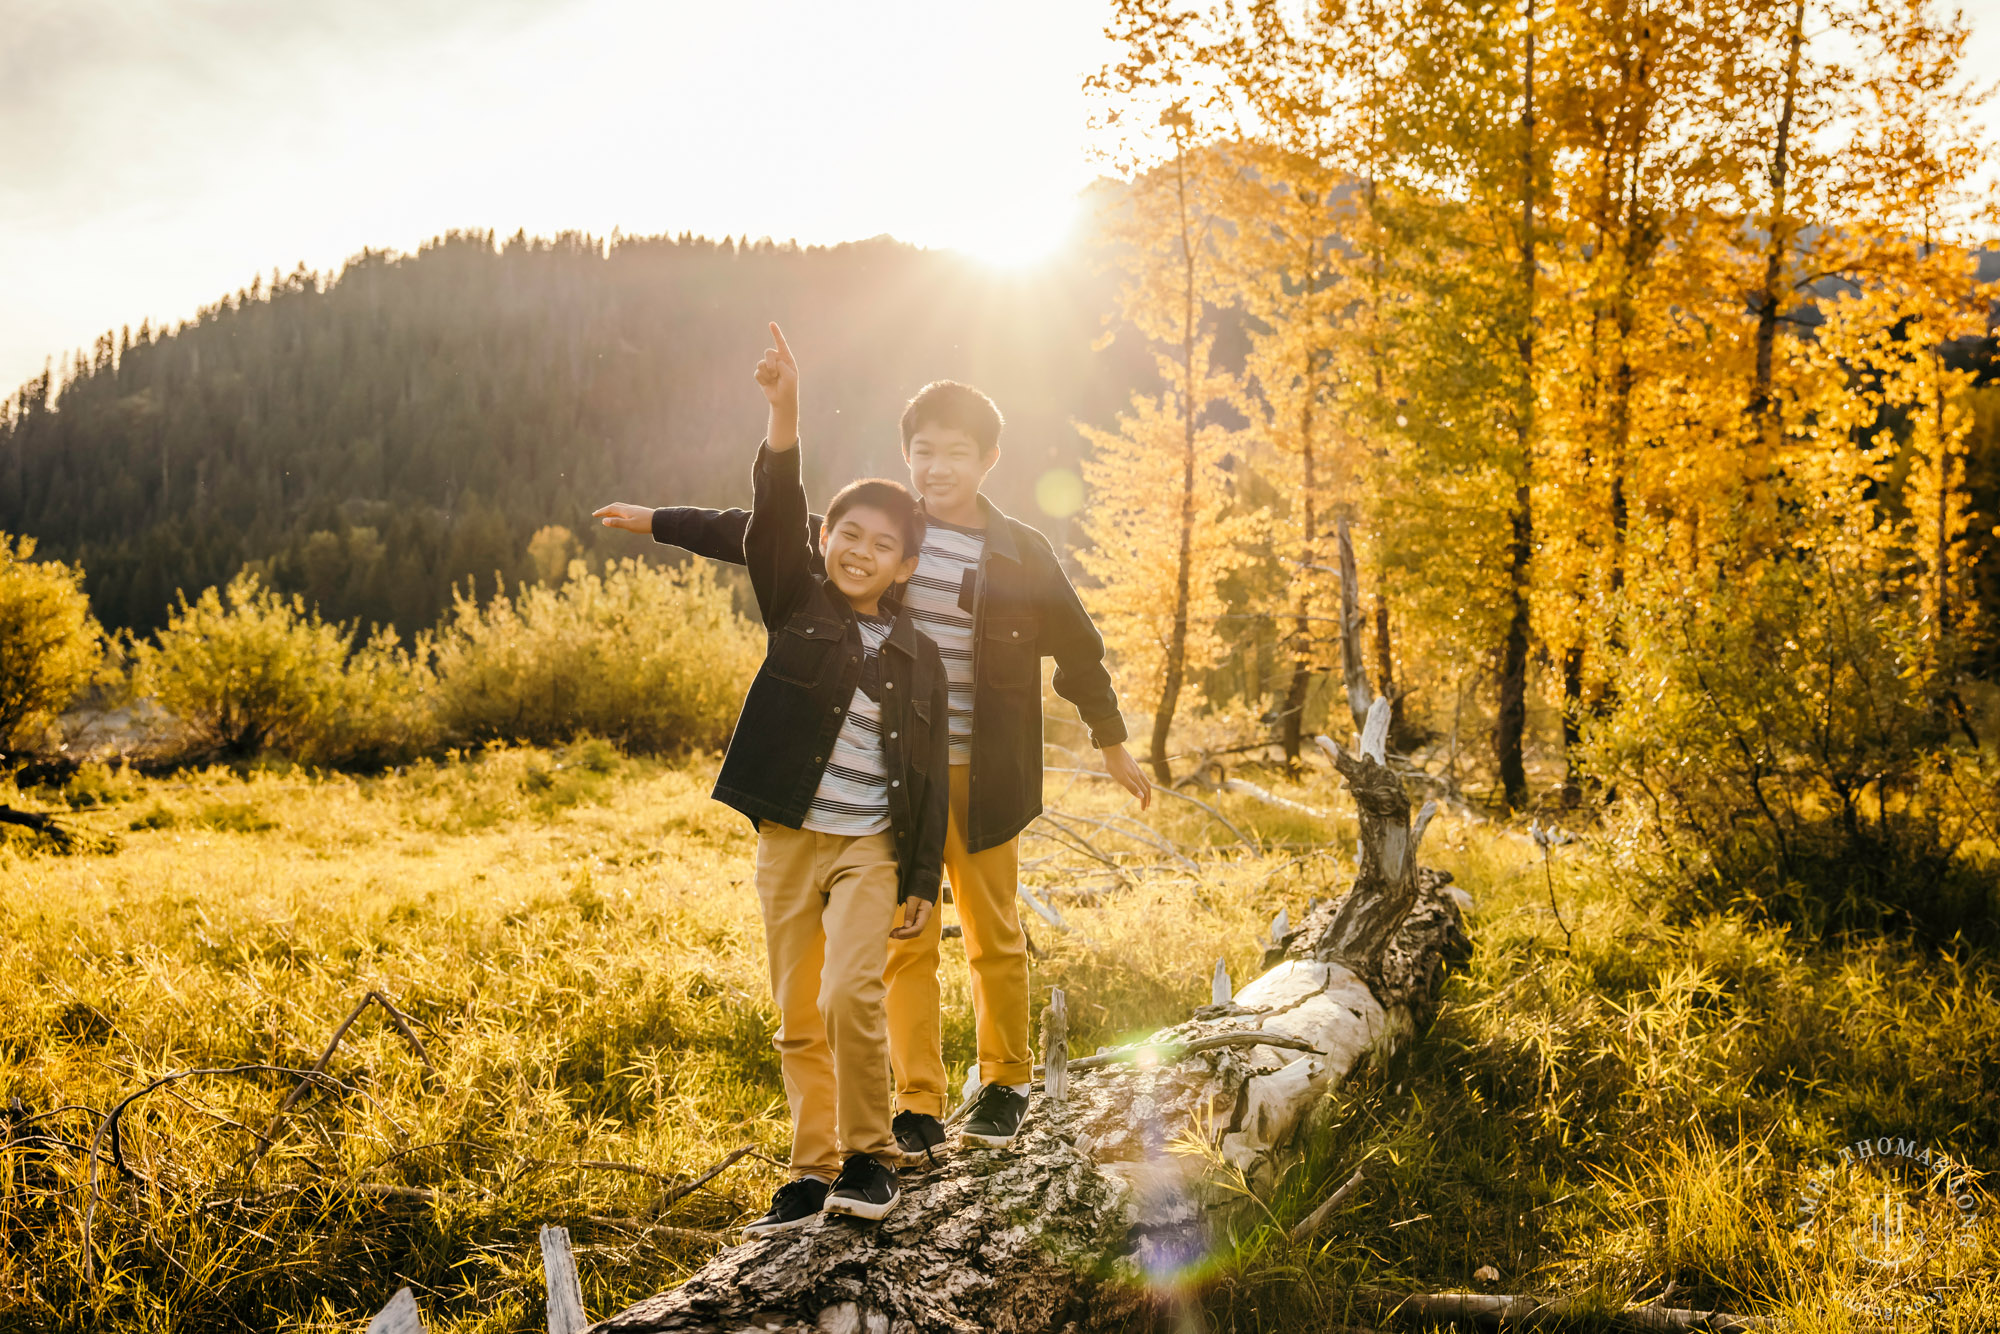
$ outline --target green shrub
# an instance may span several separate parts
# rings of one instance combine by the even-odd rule
[[[197,824],[218,831],[246,833],[257,833],[276,828],[278,823],[265,815],[254,802],[217,802],[204,805],[197,814]]]
[[[761,658],[761,635],[733,609],[730,595],[706,565],[664,570],[632,559],[610,564],[601,576],[574,560],[561,587],[525,586],[514,599],[500,594],[483,607],[461,594],[436,643],[439,713],[448,732],[470,741],[521,741],[553,746],[587,734],[611,739],[629,751],[664,752],[721,747],[731,731],[744,688]]]
[[[32,561],[36,540],[0,533],[0,751],[39,749],[60,712],[92,680],[103,660],[103,633],[90,612],[81,569],[56,561]]]
[[[434,679],[426,661],[430,648],[422,637],[413,649],[404,649],[393,628],[379,628],[351,654],[340,677],[334,703],[295,748],[293,757],[306,764],[370,768],[402,763],[435,749],[440,741],[433,688]]]
[[[1993,872],[2000,805],[1982,753],[1955,741],[1954,676],[1910,597],[1829,554],[1797,550],[1749,569],[1720,570],[1685,599],[1649,598],[1625,621],[1631,661],[1616,710],[1590,734],[1585,760],[1591,773],[1611,783],[1661,858],[1659,864],[1702,910],[1744,905],[1815,932],[1874,928],[1910,921],[1938,936],[1991,934],[1999,901]]]
[[[323,620],[296,595],[287,598],[264,587],[255,573],[244,571],[219,593],[212,587],[191,603],[183,596],[154,643],[137,645],[135,681],[141,692],[153,695],[181,728],[184,754],[245,758],[273,751],[303,762],[331,765],[383,763],[420,753],[435,739],[426,697],[428,675],[418,655],[403,650],[393,631],[378,631],[350,654],[355,630]]]
[[[136,793],[136,785],[129,771],[121,769],[115,771],[107,764],[93,761],[82,764],[63,786],[60,796],[73,811],[111,805],[132,800]]]

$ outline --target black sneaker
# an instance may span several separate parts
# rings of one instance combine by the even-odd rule
[[[743,1228],[744,1235],[759,1237],[800,1229],[820,1215],[830,1188],[827,1184],[815,1178],[806,1177],[789,1182],[775,1191],[769,1211]]]
[[[942,1125],[935,1116],[906,1110],[896,1114],[892,1123],[893,1133],[907,1165],[926,1160],[934,1163],[936,1158],[935,1150],[945,1143],[946,1137]]]
[[[1004,1085],[988,1084],[982,1088],[969,1114],[961,1135],[968,1142],[994,1148],[1004,1148],[1011,1144],[1017,1135],[1028,1106],[1028,1098]]]
[[[840,1214],[868,1220],[880,1220],[892,1210],[900,1196],[898,1178],[893,1170],[870,1155],[855,1154],[848,1158],[825,1200],[824,1211],[830,1214]]]

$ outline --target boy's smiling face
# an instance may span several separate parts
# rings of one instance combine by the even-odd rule
[[[905,450],[913,489],[923,498],[929,513],[946,521],[967,526],[976,525],[980,515],[977,498],[985,478],[1000,458],[998,447],[982,450],[977,440],[962,428],[923,424],[913,432]]]
[[[880,597],[895,584],[906,580],[915,572],[919,552],[906,552],[902,526],[890,515],[872,505],[854,504],[822,526],[821,543],[829,578],[856,610],[875,615]]]

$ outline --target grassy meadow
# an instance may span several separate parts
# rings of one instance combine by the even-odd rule
[[[0,1102],[8,1131],[0,1165],[0,1329],[355,1330],[399,1285],[413,1286],[429,1328],[466,1334],[540,1328],[539,1224],[569,1226],[594,1317],[673,1283],[714,1252],[780,1181],[786,1131],[744,820],[706,798],[712,761],[654,762],[588,740],[560,749],[496,748],[368,778],[220,768],[152,779],[88,765],[62,788],[0,791],[10,805],[58,811],[105,842],[66,856],[15,831],[0,857]],[[1274,1200],[1234,1210],[1222,1250],[1161,1302],[1193,1328],[1277,1330],[1345,1323],[1352,1284],[1583,1294],[1611,1306],[1634,1300],[1781,1312],[1798,1328],[1841,1328],[1913,1272],[1863,1264],[1835,1233],[1801,1238],[1795,1203],[1816,1159],[1862,1136],[1920,1136],[1980,1169],[2000,1151],[2000,991],[1991,959],[1876,938],[1808,941],[1742,912],[1690,914],[1629,870],[1610,840],[1540,852],[1521,829],[1445,814],[1424,849],[1475,897],[1474,956],[1428,1035],[1335,1093]],[[1240,982],[1254,971],[1270,916],[1342,885],[1352,826],[1228,794],[1158,801],[1144,820],[1110,783],[1052,774],[1053,819],[1027,842],[1028,882],[1070,929],[1030,919],[1037,995],[1064,986],[1082,1050],[1169,1023],[1206,998],[1218,954]],[[1973,1224],[1936,1252],[1957,1268],[1937,1325],[1974,1329],[2000,1311],[1998,1210],[1978,1185]],[[947,941],[946,1041],[956,1078],[973,1052],[963,954]],[[274,1125],[273,1112],[371,989],[409,1018],[408,1038],[378,1004],[356,1017],[317,1083]],[[1294,1245],[1284,1233],[1360,1164],[1367,1177],[1316,1240]],[[1257,780],[1295,802],[1346,810],[1325,769]],[[122,1118],[123,1181],[100,1127],[106,1111],[157,1078],[204,1069],[134,1101]],[[691,1192],[685,1183],[744,1147],[733,1166]]]

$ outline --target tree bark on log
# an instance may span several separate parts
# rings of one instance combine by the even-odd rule
[[[800,1231],[738,1245],[717,1255],[689,1280],[593,1327],[597,1331],[784,1331],[788,1334],[1028,1334],[1132,1328],[1158,1315],[1175,1286],[1212,1252],[1212,1207],[1224,1197],[1207,1180],[1218,1157],[1262,1193],[1272,1186],[1310,1109],[1369,1054],[1391,1051],[1430,1022],[1446,968],[1471,952],[1461,915],[1469,900],[1444,873],[1415,869],[1417,838],[1399,777],[1382,762],[1389,705],[1378,699],[1364,735],[1372,752],[1355,758],[1327,741],[1362,806],[1362,859],[1349,893],[1314,905],[1274,945],[1277,963],[1223,1004],[1211,1004],[1111,1062],[1068,1061],[1066,1102],[1038,1094],[1020,1136],[1007,1151],[963,1146],[933,1169],[903,1171],[903,1200],[880,1224],[825,1215]]]
[[[1426,1328],[1445,1325],[1461,1329],[1555,1328],[1587,1326],[1641,1334],[1747,1334],[1774,1326],[1772,1319],[1717,1311],[1642,1305],[1611,1312],[1588,1302],[1526,1296],[1456,1292],[1416,1294],[1366,1287],[1355,1293],[1364,1309],[1373,1308],[1378,1319]]]

